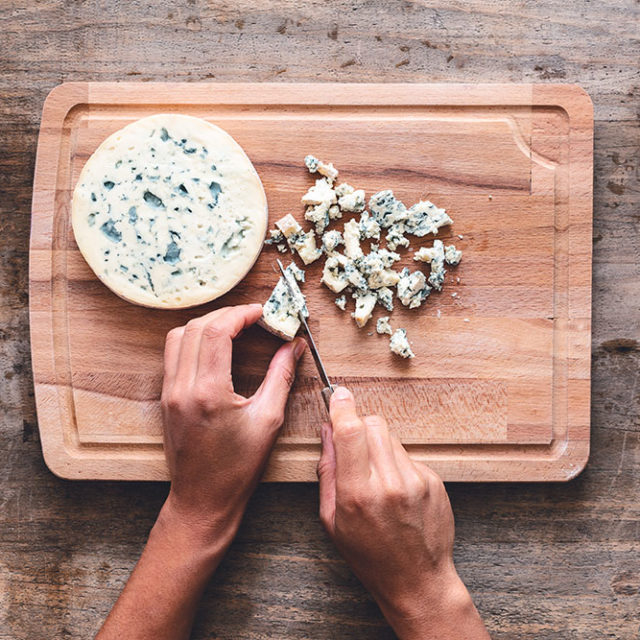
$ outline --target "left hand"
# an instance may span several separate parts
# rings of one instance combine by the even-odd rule
[[[262,384],[252,397],[247,398],[235,393],[231,376],[232,340],[245,328],[256,322],[261,315],[261,304],[222,308],[170,331],[166,339],[164,362],[164,377],[161,401],[164,426],[165,451],[171,478],[171,489],[163,511],[171,518],[214,537],[230,541],[238,526],[248,500],[259,479],[284,418],[284,410],[295,374],[296,365],[306,346],[305,340],[299,338],[282,346],[274,356]]]

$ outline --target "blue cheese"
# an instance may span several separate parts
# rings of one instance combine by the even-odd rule
[[[429,201],[420,201],[411,207],[408,212],[405,225],[407,232],[418,237],[423,237],[431,232],[435,236],[441,227],[452,224],[453,222],[444,209],[439,208]]]
[[[415,356],[411,348],[407,338],[407,334],[405,329],[400,328],[395,331],[390,339],[390,351],[404,358],[414,358]]]
[[[307,155],[304,160],[306,166],[310,173],[319,173],[327,178],[332,182],[338,177],[338,170],[330,163],[324,163],[312,155]]]
[[[377,193],[372,196],[369,201],[369,208],[373,217],[380,226],[385,229],[396,223],[402,222],[407,219],[408,213],[404,204],[395,198],[392,190],[385,190]]]
[[[328,202],[325,202],[307,207],[304,218],[315,225],[315,230],[318,235],[321,235],[330,223],[330,217],[329,212],[330,206]]]
[[[408,238],[404,237],[405,229],[406,231],[404,222],[395,222],[388,228],[388,232],[385,238],[387,242],[387,246],[394,251],[399,247],[408,247],[410,243]]]
[[[343,311],[345,311],[346,307],[346,297],[347,296],[343,295],[341,296],[336,298],[335,301],[336,306],[342,310]]]
[[[355,312],[351,314],[355,320],[357,325],[361,328],[364,327],[371,317],[374,308],[377,301],[377,297],[375,293],[365,290],[357,290],[351,295],[355,299],[356,305]]]
[[[342,244],[344,244],[343,236],[341,232],[337,230],[332,230],[327,232],[322,236],[322,240],[323,248],[326,254],[329,255],[336,251],[337,247]]]
[[[341,293],[349,284],[345,270],[346,266],[351,262],[340,253],[334,253],[328,257],[324,264],[321,282],[335,293]]]
[[[383,287],[376,290],[377,298],[379,304],[385,308],[389,312],[393,311],[394,306],[393,303],[393,291],[388,287]]]
[[[365,190],[355,190],[350,193],[342,195],[338,200],[338,205],[343,211],[350,212],[362,212],[365,208],[366,204],[365,199]]]
[[[369,239],[373,239],[380,240],[380,226],[370,215],[368,211],[363,211],[360,217],[359,223],[360,231],[360,240]]]
[[[290,248],[296,251],[306,265],[311,263],[318,259],[322,254],[321,250],[316,247],[315,234],[312,229],[308,232],[304,232],[302,228],[291,214],[288,214],[275,223],[277,228],[282,232]]]
[[[354,260],[363,256],[363,252],[360,243],[360,227],[358,221],[352,219],[344,225],[344,232],[343,232],[345,248],[345,255],[350,259]]]
[[[397,285],[397,295],[403,305],[408,306],[410,309],[419,307],[428,296],[431,290],[427,284],[425,275],[420,271],[410,272],[408,268],[404,268],[400,275],[400,278]]]
[[[383,316],[378,319],[376,325],[376,330],[378,334],[385,334],[392,335],[393,331],[389,323],[389,316]]]
[[[356,260],[355,264],[360,273],[366,278],[368,288],[375,289],[383,287],[395,286],[399,278],[399,274],[390,268],[401,257],[396,253],[384,249],[379,251],[373,251]]]
[[[264,328],[286,340],[293,340],[301,324],[300,313],[306,317],[309,315],[304,296],[298,287],[297,282],[304,282],[304,272],[292,262],[284,271],[288,278],[289,287],[282,276],[280,278],[269,298],[263,306],[263,314],[259,322]]]
[[[242,148],[223,130],[199,118],[173,114],[161,114],[144,118],[128,125],[105,140],[88,160],[81,172],[72,199],[72,225],[77,244],[86,261],[103,283],[118,295],[131,302],[154,308],[184,308],[210,301],[227,292],[245,276],[260,253],[267,226],[267,202],[260,179]]]
[[[445,247],[444,254],[445,261],[448,265],[454,266],[458,265],[461,260],[462,256],[462,251],[456,249],[455,245],[449,245]]]
[[[306,194],[302,196],[301,201],[304,206],[326,204],[329,206],[336,203],[337,201],[336,195],[329,182],[325,179],[318,179],[313,187],[308,190]]]
[[[431,263],[431,272],[428,280],[430,285],[439,291],[442,289],[446,272],[444,268],[445,256],[444,246],[441,240],[435,239],[432,248],[422,247],[414,256],[414,260]]]

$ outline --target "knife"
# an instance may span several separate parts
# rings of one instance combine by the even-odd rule
[[[301,308],[299,311],[299,317],[308,338],[307,342],[315,362],[319,374],[324,387],[321,392],[325,404],[328,412],[329,408],[330,398],[334,390],[333,386],[328,377],[312,335]],[[286,284],[293,298],[296,299],[298,296],[291,283],[288,275],[279,259],[276,261]]]

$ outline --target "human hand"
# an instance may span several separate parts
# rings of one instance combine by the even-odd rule
[[[232,341],[245,328],[256,322],[261,315],[261,304],[252,304],[219,309],[169,332],[166,339],[164,362],[164,377],[161,401],[164,426],[165,451],[171,479],[171,489],[163,511],[188,526],[230,541],[238,526],[248,500],[258,481],[283,421],[285,407],[298,360],[307,344],[300,338],[282,346],[274,356],[262,384],[252,397],[246,398],[235,393],[231,377]]]
[[[378,603],[383,613],[400,638],[477,639],[489,637],[464,585],[458,576],[453,563],[454,519],[445,488],[437,474],[424,465],[412,461],[397,438],[390,434],[385,419],[379,416],[358,417],[352,393],[340,386],[332,395],[330,411],[333,433],[329,424],[322,427],[323,450],[318,469],[320,485],[320,518],[339,551]]]

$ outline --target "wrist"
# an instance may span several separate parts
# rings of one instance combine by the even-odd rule
[[[481,620],[468,591],[452,566],[441,574],[435,577],[430,576],[425,585],[419,586],[409,594],[387,605],[381,604],[381,608],[387,620],[401,640],[424,640],[428,639],[449,640],[465,639],[472,640],[488,637]]]
[[[242,514],[209,515],[205,518],[185,514],[175,503],[174,496],[170,493],[161,510],[151,534],[169,540],[174,551],[191,557],[194,561],[214,569],[230,545],[238,529]]]

